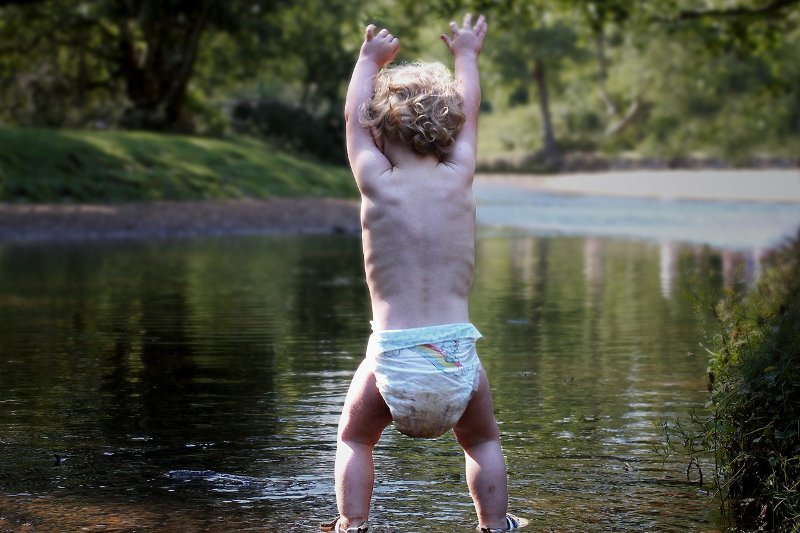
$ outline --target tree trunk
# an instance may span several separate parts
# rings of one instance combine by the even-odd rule
[[[597,75],[600,93],[602,99],[606,107],[607,114],[614,116],[618,115],[618,109],[610,97],[607,92],[605,83],[607,78],[607,64],[605,54],[605,37],[601,28],[595,35],[596,50],[598,63],[598,71]]]
[[[209,0],[199,3],[195,8],[178,12],[164,7],[157,1],[145,3],[140,13],[129,13],[129,18],[120,21],[119,44],[120,64],[130,105],[123,114],[122,125],[127,128],[163,131],[168,130],[191,129],[181,122],[183,106],[186,98],[188,84],[193,72],[201,36],[208,22],[213,2]],[[133,33],[137,24],[141,28],[140,36]],[[140,44],[143,36],[144,45]]]
[[[539,103],[542,120],[542,134],[543,146],[541,153],[545,161],[556,163],[561,161],[561,154],[556,143],[553,130],[549,102],[549,95],[547,87],[545,66],[542,60],[537,58],[534,62],[534,67],[533,74],[539,99]]]
[[[626,128],[634,119],[637,115],[640,109],[640,104],[638,99],[635,99],[631,104],[623,117],[619,120],[609,125],[603,134],[610,137],[618,134]]]

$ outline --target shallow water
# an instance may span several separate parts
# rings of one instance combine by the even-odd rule
[[[479,201],[478,218],[484,226],[516,229],[522,232],[554,235],[593,236],[707,245],[730,250],[747,251],[756,256],[771,247],[796,234],[800,223],[800,204],[795,202],[666,199],[654,197],[616,197],[547,192],[528,186],[510,186],[502,180],[482,179],[475,183],[475,193]],[[763,173],[755,173],[750,179],[760,180]],[[672,173],[666,173],[664,180],[670,179]]]
[[[0,248],[0,530],[13,530],[28,522],[37,531],[89,530],[254,531],[285,524],[310,531],[335,511],[332,476],[337,418],[349,380],[362,355],[369,329],[369,307],[358,239],[347,237],[271,237],[59,246],[21,246]],[[677,244],[663,245],[596,238],[544,237],[489,231],[479,237],[472,319],[485,335],[478,349],[491,381],[508,465],[512,510],[532,520],[532,531],[717,531],[722,527],[715,502],[685,478],[685,463],[663,463],[652,451],[661,418],[682,415],[705,402],[703,331],[688,294],[718,292],[754,270],[748,255]],[[468,531],[476,521],[463,478],[463,458],[451,434],[436,441],[413,441],[388,428],[377,448],[373,521],[379,531]],[[53,453],[67,458],[54,465]]]

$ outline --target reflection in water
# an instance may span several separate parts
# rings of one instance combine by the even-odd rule
[[[699,272],[703,271],[702,263],[707,259],[707,251],[702,247],[695,246],[681,245],[673,241],[664,241],[659,244],[660,261],[659,274],[661,285],[661,290],[663,297],[668,299],[674,297],[673,288],[676,279],[691,271]],[[745,251],[724,249],[718,252],[721,263],[722,286],[729,290],[751,286],[759,276],[761,270],[760,266],[767,252],[760,248]],[[690,254],[695,266],[687,270],[687,258],[681,256]]]
[[[586,237],[583,252],[584,258],[584,275],[588,286],[597,286],[601,284],[604,274],[603,270],[604,246],[604,240],[594,237]]]
[[[28,520],[41,532],[84,528],[235,531],[290,524],[309,531],[335,510],[332,475],[337,420],[349,380],[363,353],[369,330],[369,305],[358,240],[347,237],[262,237],[81,247],[11,247],[0,252],[0,529],[13,529]],[[679,416],[705,402],[704,360],[687,356],[701,337],[693,302],[681,295],[715,293],[756,269],[742,252],[728,255],[706,248],[673,244],[660,246],[598,238],[549,238],[492,234],[478,240],[472,319],[485,335],[478,349],[491,380],[508,462],[512,509],[532,519],[532,530],[680,531],[720,529],[716,507],[698,487],[685,482],[685,464],[663,464],[652,452],[659,418]],[[464,531],[476,520],[463,478],[463,458],[451,434],[436,441],[411,441],[389,428],[376,449],[377,470],[373,518],[380,531]],[[62,465],[53,466],[54,452],[68,457]]]
[[[648,245],[620,241],[571,239],[539,239],[540,261],[534,264],[512,237],[480,239],[475,293],[477,322],[497,325],[483,330],[487,337],[480,354],[493,381],[514,494],[525,494],[516,504],[534,517],[540,528],[679,531],[714,528],[713,523],[703,523],[708,503],[695,494],[696,488],[681,484],[679,470],[664,469],[652,454],[652,444],[660,437],[653,423],[663,417],[677,416],[703,401],[702,362],[686,355],[696,343],[699,330],[692,309],[692,302],[682,298],[664,299],[660,289],[658,249]],[[690,269],[674,280],[678,290],[689,291],[702,272]],[[517,271],[528,268],[530,283],[522,288]],[[676,491],[687,497],[676,507]],[[503,278],[505,260],[512,275]],[[684,249],[680,255],[692,255],[693,249]]]
[[[663,241],[660,246],[660,268],[661,294],[667,299],[671,298],[674,281],[677,274],[677,244],[671,241]]]

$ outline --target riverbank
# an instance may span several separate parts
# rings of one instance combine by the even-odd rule
[[[800,203],[800,169],[755,169],[749,170],[649,170],[568,174],[556,176],[524,176],[501,174],[480,174],[477,179],[481,183],[561,193],[610,196],[700,200],[781,202]]]
[[[64,204],[55,203],[27,204],[0,203],[0,242],[31,242],[145,238],[165,238],[190,236],[292,233],[359,233],[359,208],[357,200],[304,197],[292,198],[210,200]],[[476,191],[486,187],[516,190],[625,197],[637,196],[647,198],[800,203],[800,172],[781,170],[757,170],[753,171],[678,171],[578,174],[555,177],[535,176],[479,175],[476,179]]]
[[[0,242],[84,241],[88,240],[162,238],[214,235],[232,235],[294,233],[357,233],[360,227],[358,202],[352,200],[315,198],[274,198],[265,200],[250,199],[232,200],[138,202],[117,204],[35,204],[25,205],[0,203]]]
[[[796,392],[800,389],[800,354],[797,341],[800,337],[800,241],[796,236],[765,258],[763,270],[756,284],[745,292],[730,291],[719,301],[705,301],[705,308],[716,318],[715,334],[706,339],[709,362],[707,373],[710,396],[705,409],[692,411],[686,419],[664,424],[664,452],[684,456],[690,467],[694,460],[700,470],[698,457],[712,459],[721,476],[712,476],[711,482],[724,505],[745,531],[797,532],[800,521],[800,463],[798,459],[800,400]]]
[[[16,203],[60,203],[87,204],[174,200],[230,200],[243,198],[314,197],[357,198],[357,190],[348,169],[343,166],[317,161],[310,157],[289,153],[284,148],[252,137],[234,136],[220,138],[122,131],[97,131],[0,127],[0,201]]]

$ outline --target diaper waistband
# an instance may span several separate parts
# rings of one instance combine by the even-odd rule
[[[392,350],[398,350],[424,344],[431,344],[449,340],[466,339],[477,340],[483,336],[472,323],[456,323],[449,324],[404,329],[377,331],[373,332],[369,339],[367,350],[367,355],[381,353]]]

